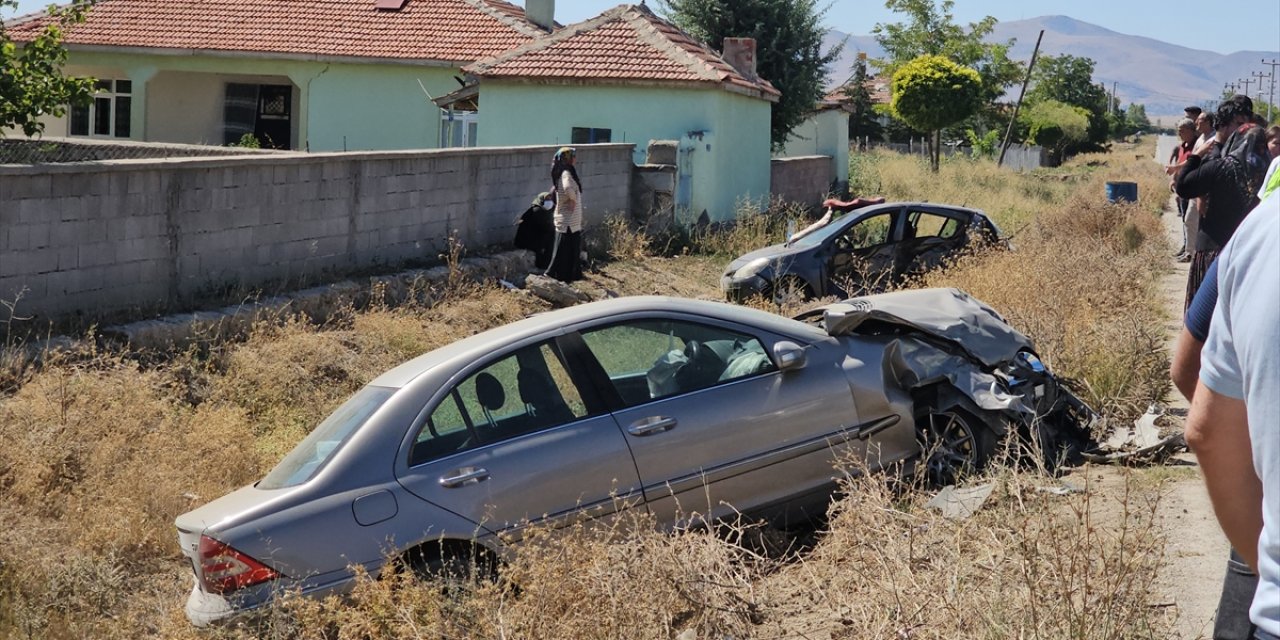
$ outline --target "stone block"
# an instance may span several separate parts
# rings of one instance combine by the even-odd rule
[[[117,251],[118,247],[114,242],[106,241],[102,242],[93,242],[86,244],[81,244],[78,248],[78,264],[81,268],[113,264],[117,259]],[[57,252],[50,252],[53,257],[53,264],[56,268],[57,258]]]

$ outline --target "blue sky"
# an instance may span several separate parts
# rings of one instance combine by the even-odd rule
[[[1243,50],[1280,51],[1280,0],[1229,0],[1225,2],[1195,2],[1179,0],[957,0],[952,13],[957,21],[966,24],[990,15],[1001,21],[1011,21],[1047,15],[1065,15],[1122,33],[1149,37],[1175,44],[1227,54]],[[834,0],[825,18],[829,27],[854,35],[869,35],[873,26],[880,22],[898,22],[899,17],[885,9],[883,0]],[[615,0],[556,0],[556,19],[563,23],[585,20],[619,3]],[[1214,15],[1217,7],[1227,8],[1232,14]],[[651,7],[657,7],[655,0],[648,0]],[[509,0],[520,4],[524,0]]]
[[[959,22],[968,23],[989,14],[1002,22],[1040,16],[1061,14],[1123,33],[1149,37],[1180,45],[1223,53],[1245,50],[1280,52],[1280,0],[1230,0],[1224,3],[1191,2],[1184,0],[1070,0],[957,0],[953,13]],[[869,35],[875,23],[897,21],[896,15],[886,10],[882,0],[834,0],[826,17],[828,26],[853,35]],[[617,4],[617,0],[556,0],[556,18],[563,23],[576,22],[593,16]],[[18,14],[33,12],[48,4],[47,0],[19,0]],[[1228,9],[1231,13],[1218,15],[1213,13],[1218,6]],[[510,0],[520,5],[525,0]]]

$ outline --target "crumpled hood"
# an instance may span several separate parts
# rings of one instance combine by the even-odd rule
[[[935,288],[891,292],[854,298],[809,311],[796,317],[800,319],[822,315],[825,329],[829,335],[838,336],[857,333],[860,326],[869,321],[898,325],[919,331],[954,344],[988,368],[1010,361],[1022,350],[1035,350],[1032,341],[1009,325],[995,310],[961,290],[953,288]]]
[[[782,242],[778,244],[772,245],[750,252],[739,257],[731,262],[726,269],[726,273],[733,273],[747,264],[759,258],[765,257],[773,259],[779,258],[785,256],[801,253],[807,249],[806,247],[788,246]]]

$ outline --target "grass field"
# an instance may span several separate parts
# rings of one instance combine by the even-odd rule
[[[787,536],[742,526],[732,535],[702,531],[659,535],[641,516],[607,531],[578,529],[538,538],[521,550],[499,583],[446,592],[404,577],[365,582],[349,602],[294,601],[274,609],[266,626],[195,631],[180,613],[192,580],[172,527],[174,516],[258,478],[331,410],[371,378],[403,360],[480,330],[515,320],[547,307],[531,296],[494,287],[454,285],[436,305],[348,310],[321,327],[293,317],[262,323],[244,340],[200,344],[178,354],[88,350],[53,358],[39,367],[7,369],[8,390],[0,406],[0,638],[752,638],[1167,638],[1167,620],[1147,600],[1161,558],[1163,533],[1152,522],[1158,491],[1152,482],[1126,481],[1120,490],[1058,497],[1037,490],[1053,480],[1009,468],[991,471],[996,489],[987,507],[971,520],[949,521],[923,506],[927,495],[894,492],[878,479],[852,480],[824,530],[800,552],[785,552]],[[1113,421],[1130,419],[1166,389],[1163,336],[1154,283],[1168,256],[1156,215],[1168,198],[1165,179],[1141,149],[1125,148],[1107,155],[1078,158],[1064,167],[1025,175],[998,170],[991,163],[951,159],[933,176],[918,159],[887,154],[855,155],[853,180],[860,194],[955,203],[986,209],[1012,238],[1017,250],[964,257],[922,284],[961,287],[993,306],[1034,339],[1048,364]],[[716,297],[719,271],[737,253],[779,240],[790,211],[745,212],[734,229],[650,238],[615,222],[604,234],[601,250],[614,257],[584,283],[587,290]],[[1106,205],[1102,183],[1118,179],[1137,181],[1142,198],[1135,205]]]

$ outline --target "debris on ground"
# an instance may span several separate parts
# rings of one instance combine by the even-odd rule
[[[951,519],[966,519],[970,517],[980,509],[991,494],[994,488],[994,484],[989,483],[971,487],[958,488],[953,485],[947,485],[934,496],[925,506],[929,508],[938,509],[944,517]]]
[[[1162,437],[1156,421],[1166,413],[1164,407],[1159,404],[1152,404],[1145,413],[1136,420],[1132,428],[1117,428],[1092,451],[1083,454],[1087,461],[1100,464],[1146,465],[1162,463],[1174,454],[1186,449],[1185,439],[1182,433],[1178,432]]]
[[[565,283],[550,277],[542,275],[529,275],[525,284],[526,289],[538,297],[549,302],[558,307],[566,307],[582,303],[589,302],[593,299],[587,294]]]

